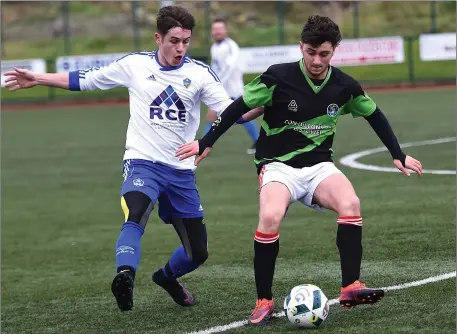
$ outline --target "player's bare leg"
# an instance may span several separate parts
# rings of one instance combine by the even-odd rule
[[[382,299],[385,291],[368,288],[364,284],[359,281],[360,271],[362,256],[362,220],[360,208],[360,202],[351,183],[344,174],[333,174],[321,182],[316,189],[314,194],[313,201],[321,206],[335,211],[338,215],[338,221],[337,244],[340,254],[342,278],[342,286],[340,294],[340,305],[349,308],[353,307],[359,304],[372,304]]]
[[[272,294],[272,284],[274,273],[275,263],[279,250],[279,226],[285,214],[291,198],[289,190],[284,184],[277,182],[270,182],[261,188],[260,195],[260,201],[259,224],[255,233],[254,244],[254,266],[256,286],[258,298],[254,309],[249,319],[249,324],[254,325],[262,325],[268,323],[274,310],[274,302]]]

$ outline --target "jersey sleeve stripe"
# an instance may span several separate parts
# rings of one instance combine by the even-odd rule
[[[80,91],[80,85],[79,81],[80,77],[80,71],[71,71],[73,72],[69,72],[69,90],[74,91]]]
[[[117,61],[119,61],[129,56],[134,55],[141,55],[148,56],[152,58],[155,54],[155,51],[149,52],[151,51],[143,51],[141,52],[133,52],[126,55],[116,60]]]
[[[189,58],[190,61],[194,63],[207,69],[208,71],[213,77],[217,82],[220,82],[220,80],[216,74],[211,68],[210,66],[204,63],[191,58]]]

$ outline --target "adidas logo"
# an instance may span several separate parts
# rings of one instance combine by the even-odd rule
[[[295,100],[294,100],[290,101],[290,102],[288,106],[288,110],[295,112],[297,112],[298,108],[298,106]]]
[[[156,81],[154,74],[152,74],[146,79],[149,80]]]

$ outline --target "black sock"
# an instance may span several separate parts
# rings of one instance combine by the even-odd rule
[[[256,231],[254,243],[254,266],[256,286],[258,299],[267,299],[271,300],[273,298],[272,293],[272,285],[276,260],[279,250],[279,234],[266,234]]]
[[[338,250],[339,248],[342,277],[342,287],[345,287],[353,283],[354,281],[359,280],[362,256],[362,217],[339,217],[338,221],[337,242]]]

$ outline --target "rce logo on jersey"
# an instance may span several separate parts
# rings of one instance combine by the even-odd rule
[[[161,107],[155,107],[151,106],[150,109],[150,119],[158,119],[163,120],[165,116],[165,118],[172,121],[176,121],[178,120],[184,122],[186,121],[186,110],[177,110],[169,109],[164,111]]]
[[[158,119],[162,120],[165,119],[173,121],[177,121],[186,122],[186,110],[184,104],[170,84],[162,93],[157,96],[150,106],[150,119]],[[163,103],[168,109],[160,107]],[[176,109],[171,109],[172,105],[176,107]]]

